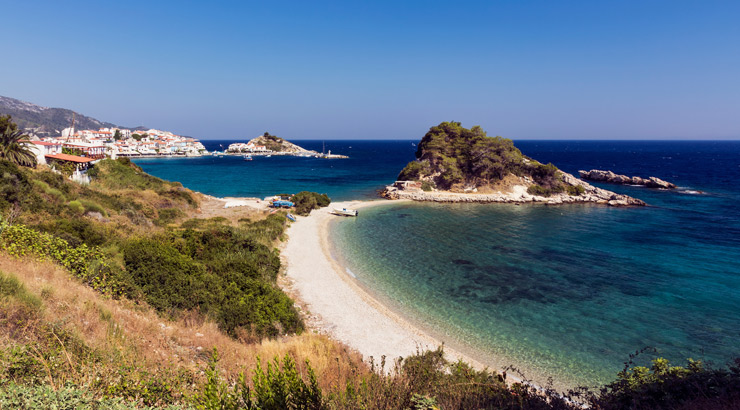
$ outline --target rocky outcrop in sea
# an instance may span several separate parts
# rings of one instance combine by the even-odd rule
[[[628,177],[630,176],[615,174],[614,172],[606,170],[594,170],[587,171],[579,170],[579,174],[582,179],[594,181],[603,182],[626,185],[640,185],[652,188],[669,189],[675,189],[677,185],[655,177],[643,178],[636,176]]]

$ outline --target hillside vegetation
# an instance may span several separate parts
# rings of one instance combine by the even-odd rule
[[[94,181],[88,186],[78,185],[49,170],[25,168],[0,159],[0,357],[0,408],[117,409],[141,408],[208,409],[574,409],[579,407],[550,390],[539,391],[527,384],[511,383],[504,375],[445,360],[442,349],[423,351],[402,359],[373,358],[368,362],[339,342],[306,331],[295,303],[275,284],[282,265],[275,245],[284,239],[285,214],[251,214],[243,219],[203,218],[200,213],[201,197],[177,184],[152,177],[126,159],[100,161],[90,173]],[[620,373],[616,381],[598,390],[571,392],[569,396],[599,409],[645,408],[666,409],[740,408],[740,362],[717,370],[692,361],[684,368],[657,358],[650,367],[630,366]],[[306,211],[329,202],[328,196],[301,192],[296,199]]]
[[[195,212],[199,205],[194,194],[177,183],[170,183],[148,175],[127,159],[101,161],[90,172],[94,182],[89,186],[79,186],[48,170],[38,171],[18,167],[5,161],[0,162],[0,193],[0,210],[11,215],[13,225],[7,227],[0,241],[5,249],[19,255],[32,255],[50,258],[67,267],[76,275],[107,295],[145,301],[166,316],[175,318],[187,311],[196,311],[217,322],[223,331],[235,337],[256,338],[303,331],[303,324],[291,301],[275,284],[281,263],[273,244],[283,233],[286,218],[281,214],[271,215],[257,221],[245,221],[235,226],[224,223],[206,224],[199,220],[189,221],[186,216]]]
[[[511,140],[500,137],[489,137],[478,125],[466,130],[459,122],[444,122],[428,130],[418,145],[415,161],[410,162],[400,173],[397,179],[404,181],[422,181],[424,189],[437,189],[458,192],[474,189],[501,187],[506,184],[505,178],[512,176],[528,185],[530,194],[548,196],[555,193],[567,192],[573,195],[583,194],[583,188],[567,184],[563,181],[561,172],[552,164],[542,164],[525,156],[516,148]]]

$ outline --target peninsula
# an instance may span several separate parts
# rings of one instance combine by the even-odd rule
[[[495,202],[516,203],[535,202],[549,204],[578,203],[598,203],[614,206],[645,206],[644,201],[593,186],[559,169],[553,164],[543,164],[522,154],[514,145],[511,140],[500,137],[489,137],[478,125],[469,129],[463,128],[459,122],[443,122],[429,130],[418,145],[416,160],[409,163],[400,173],[396,182],[382,191],[381,196],[390,199],[409,199],[419,201],[450,202]]]

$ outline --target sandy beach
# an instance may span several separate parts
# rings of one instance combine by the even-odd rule
[[[383,354],[389,363],[396,358],[410,356],[419,350],[434,349],[443,344],[411,324],[401,317],[381,304],[358,285],[352,277],[330,256],[328,240],[328,224],[332,218],[341,218],[330,213],[333,208],[345,208],[357,209],[399,202],[395,201],[353,201],[332,204],[328,207],[313,211],[309,217],[300,217],[287,231],[289,239],[281,252],[287,265],[287,290],[299,299],[299,303],[308,311],[310,327],[348,345],[362,354],[366,361],[372,356],[378,363]],[[485,368],[482,364],[446,346],[445,351],[450,360],[462,359],[477,368]]]

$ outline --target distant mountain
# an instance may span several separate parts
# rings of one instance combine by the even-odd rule
[[[14,122],[18,124],[19,128],[40,137],[56,137],[60,136],[63,129],[71,126],[72,122],[73,113],[75,113],[75,129],[93,129],[117,127],[120,128],[130,128],[116,125],[112,123],[100,121],[65,108],[51,108],[45,107],[8,97],[0,96],[0,115],[10,114]],[[138,127],[133,130],[146,129],[145,127]]]

